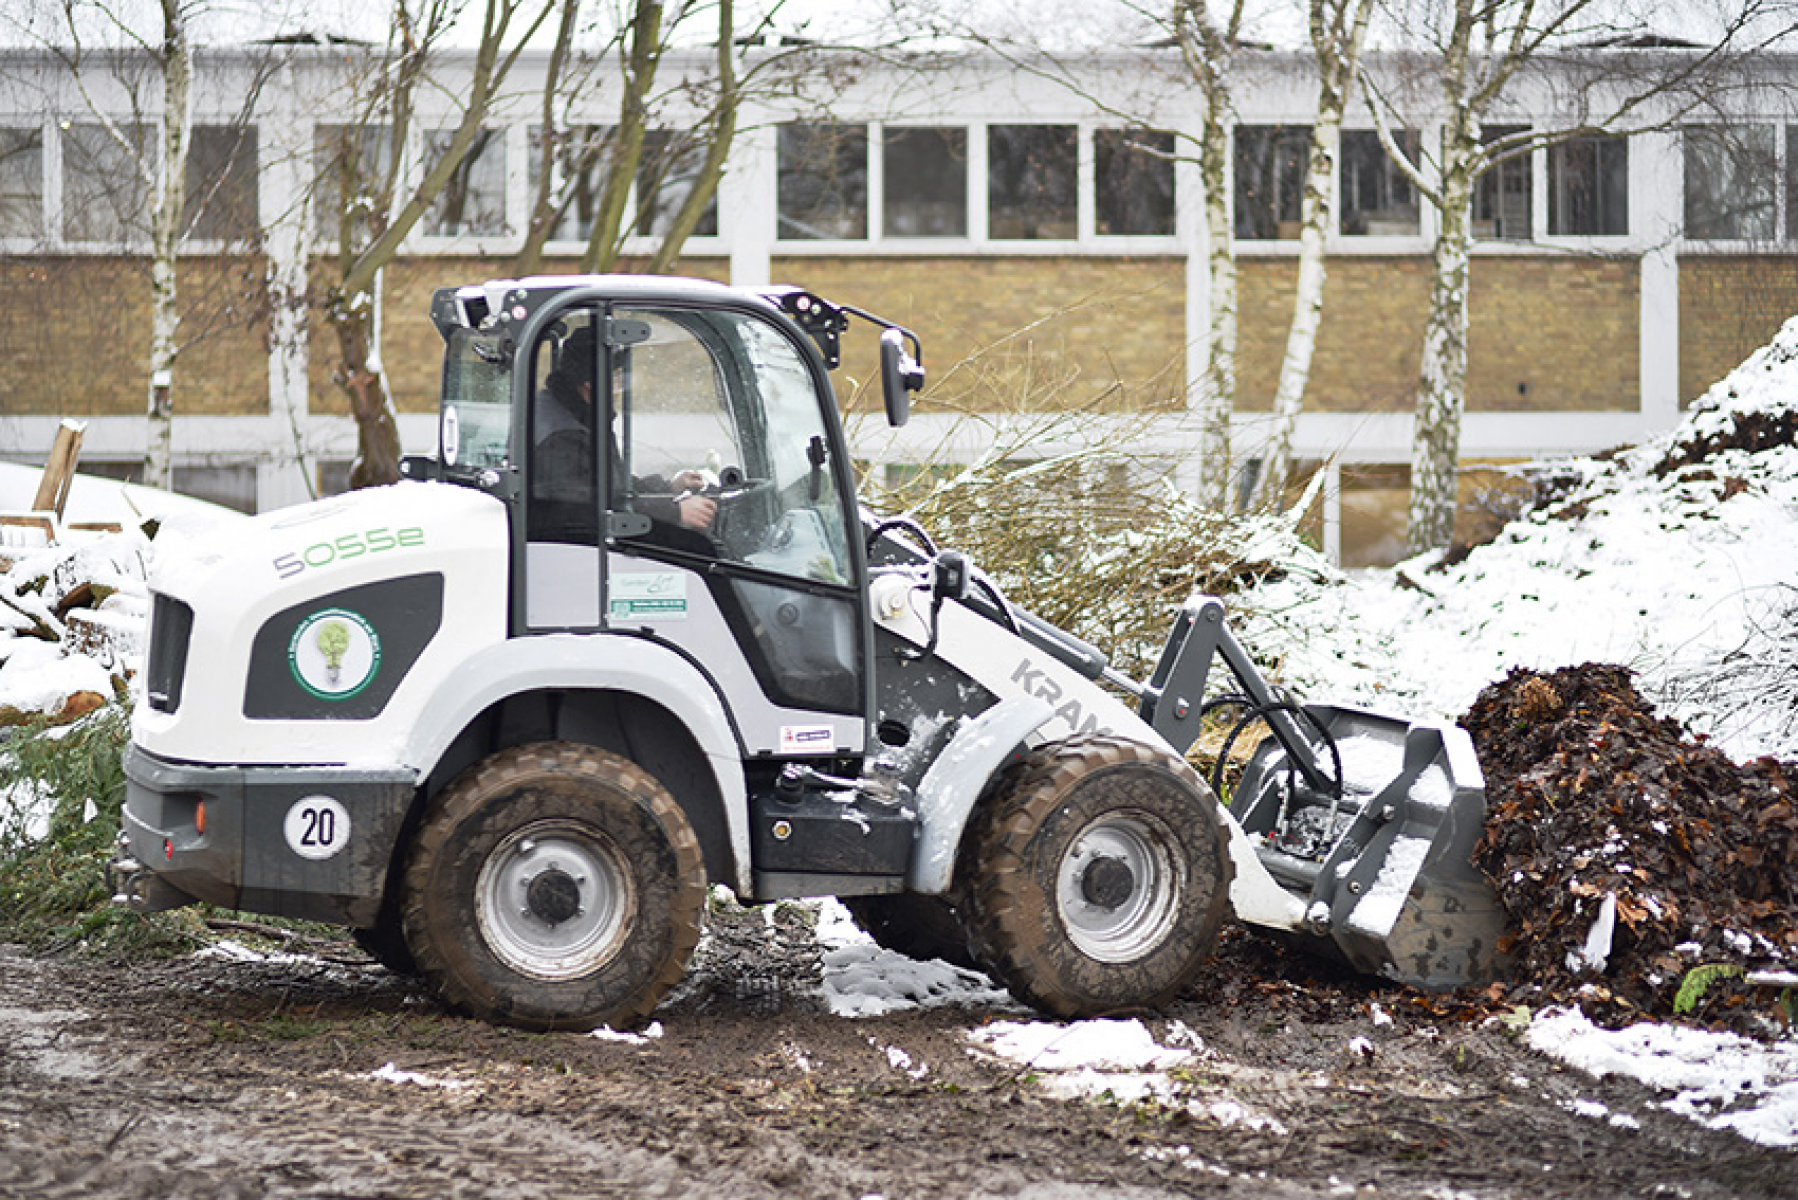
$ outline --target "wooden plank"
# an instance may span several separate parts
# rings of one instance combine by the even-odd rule
[[[78,461],[86,424],[71,420],[64,420],[59,427],[32,506],[35,511],[54,512],[59,520],[63,514]]]

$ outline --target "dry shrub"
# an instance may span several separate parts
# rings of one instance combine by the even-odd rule
[[[1179,607],[1194,590],[1225,596],[1295,568],[1315,569],[1318,559],[1299,542],[1295,520],[1312,498],[1308,495],[1290,513],[1229,515],[1202,508],[1175,483],[1172,466],[1186,447],[1146,444],[1147,416],[1118,419],[1115,393],[1074,403],[1079,374],[1038,363],[1022,372],[1011,359],[990,371],[979,357],[957,365],[920,406],[957,412],[959,419],[934,453],[905,481],[867,480],[863,494],[880,511],[912,517],[942,546],[964,551],[1014,604],[1096,645],[1126,674],[1146,678]]]

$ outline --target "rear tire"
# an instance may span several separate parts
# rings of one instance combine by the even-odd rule
[[[1165,751],[1114,736],[1076,738],[1038,748],[1001,776],[965,846],[961,877],[969,882],[967,912],[975,953],[1020,1000],[1060,1017],[1078,1017],[1163,1005],[1188,986],[1210,952],[1228,909],[1230,864],[1227,833],[1214,796],[1188,765]]]
[[[687,819],[662,785],[636,764],[603,750],[566,743],[536,743],[505,750],[471,767],[435,799],[420,828],[405,876],[404,929],[418,968],[447,1003],[478,1018],[541,1031],[627,1025],[646,1017],[682,974],[698,938],[706,884],[701,850]]]
[[[841,901],[861,928],[882,948],[919,960],[937,959],[970,970],[983,970],[970,950],[968,933],[952,903],[945,897],[904,892],[891,894],[844,897]]]

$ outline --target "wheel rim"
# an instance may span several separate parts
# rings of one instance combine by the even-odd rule
[[[1175,925],[1182,882],[1171,837],[1142,814],[1113,813],[1096,820],[1082,830],[1060,862],[1057,881],[1058,910],[1071,942],[1084,954],[1100,962],[1119,963],[1136,960],[1159,945]]]
[[[623,943],[636,903],[629,870],[613,843],[589,829],[562,822],[545,822],[523,828],[506,838],[483,863],[476,884],[478,921],[481,935],[491,952],[508,968],[534,978],[553,981],[584,977],[609,960]]]

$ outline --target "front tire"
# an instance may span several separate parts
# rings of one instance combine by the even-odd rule
[[[1020,1000],[1060,1017],[1080,1017],[1165,1004],[1189,984],[1210,952],[1227,911],[1231,870],[1227,833],[1212,792],[1183,761],[1162,750],[1121,738],[1098,736],[1053,743],[1033,751],[1001,777],[966,845],[962,877],[970,881],[967,915],[977,954]]]
[[[447,1003],[478,1018],[537,1030],[582,1029],[639,1022],[680,978],[698,937],[706,889],[701,847],[684,815],[663,786],[636,764],[606,751],[567,743],[538,743],[505,750],[470,768],[435,799],[422,824],[405,875],[405,937],[422,973]]]

